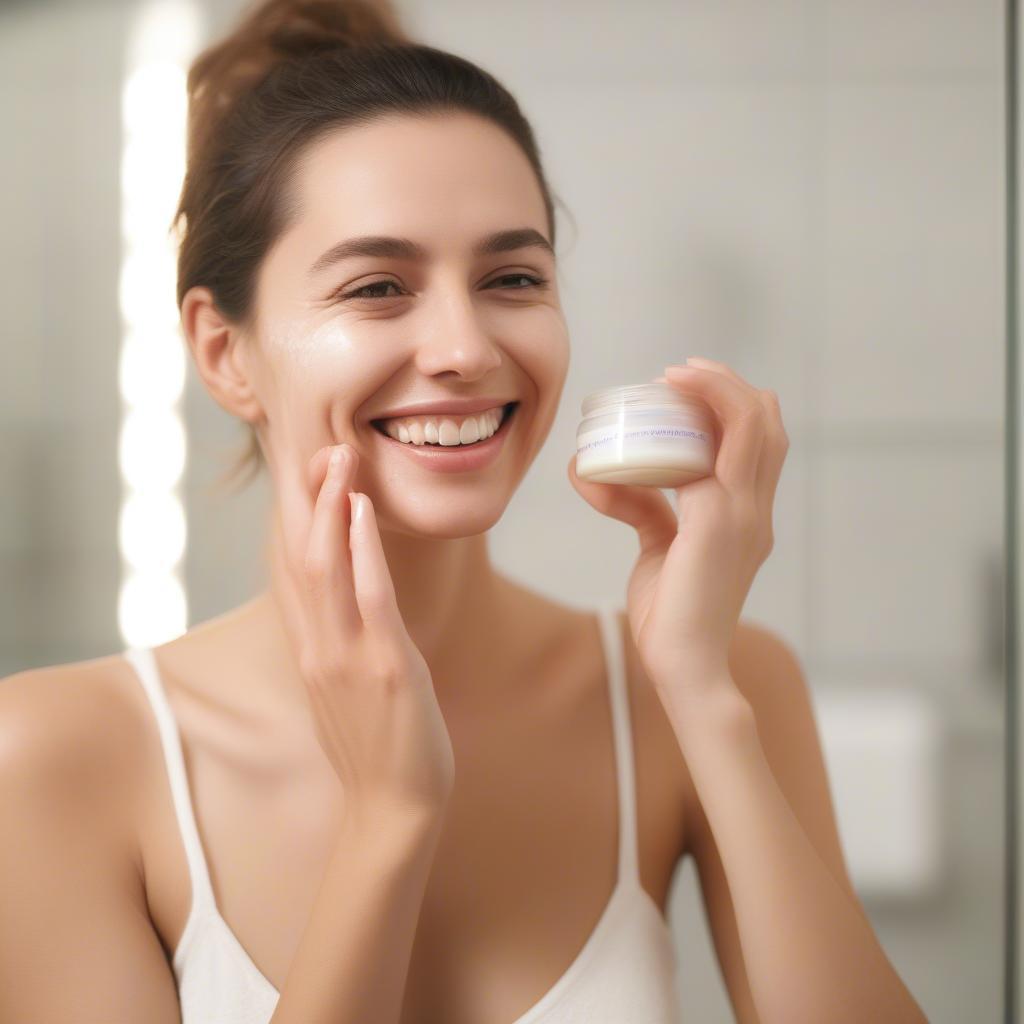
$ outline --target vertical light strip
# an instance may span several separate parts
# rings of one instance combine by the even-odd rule
[[[1006,1024],[1020,1020],[1024,1001],[1024,771],[1024,488],[1024,343],[1022,305],[1024,294],[1024,258],[1021,243],[1024,232],[1022,200],[1024,193],[1024,125],[1022,121],[1021,55],[1024,50],[1024,29],[1017,0],[1008,0],[1005,10],[1005,35],[1006,229],[1006,354],[1004,527],[1006,572],[1004,626],[1005,700],[1006,716],[1005,752],[1006,862],[1003,869],[1006,887],[1004,927],[1004,981],[1005,1003],[1003,1019]]]
[[[188,528],[180,488],[186,460],[186,438],[181,405],[185,376],[185,353],[175,295],[175,246],[169,228],[181,187],[185,163],[186,113],[186,68],[200,40],[200,17],[194,0],[150,0],[141,4],[129,39],[122,99],[121,221],[122,251],[119,292],[122,331],[118,378],[123,407],[118,451],[123,493],[118,528],[122,573],[118,604],[118,623],[123,642],[132,645],[150,645],[167,641],[187,629],[187,602],[181,572]]]

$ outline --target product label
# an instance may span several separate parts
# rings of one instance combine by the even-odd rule
[[[707,433],[698,429],[678,427],[645,427],[620,432],[617,428],[598,431],[589,431],[580,435],[578,446],[578,454],[601,450],[613,446],[619,447],[623,442],[650,441],[656,443],[664,441],[676,441],[680,439],[689,439],[707,443],[711,440]]]

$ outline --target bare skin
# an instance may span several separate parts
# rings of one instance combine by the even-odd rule
[[[325,139],[306,155],[295,187],[302,201],[297,218],[263,260],[258,285],[258,333],[249,335],[220,317],[206,289],[193,288],[183,302],[182,320],[199,372],[212,395],[227,411],[253,424],[262,440],[278,506],[287,489],[302,485],[308,460],[323,446],[349,443],[360,455],[354,488],[370,496],[404,624],[427,662],[456,756],[455,790],[425,896],[410,966],[405,1013],[410,1021],[427,1019],[443,1004],[445,1020],[515,1019],[536,1002],[564,972],[599,919],[612,890],[616,856],[616,795],[610,712],[597,624],[589,614],[573,611],[500,577],[489,562],[485,533],[500,517],[551,429],[568,367],[569,343],[553,252],[531,246],[478,258],[472,249],[492,231],[526,227],[546,237],[548,224],[536,178],[519,148],[495,126],[470,116],[387,120]],[[160,647],[159,661],[181,698],[176,709],[198,746],[194,782],[221,910],[252,959],[279,991],[311,905],[343,800],[335,776],[311,740],[309,713],[294,655],[275,612],[276,575],[267,594],[199,638]],[[368,421],[403,403],[464,395],[515,398],[521,405],[501,457],[483,472],[432,474],[376,433]],[[685,776],[680,750],[654,691],[634,682],[642,839],[642,878],[661,908],[682,847]],[[162,861],[146,874],[165,879],[166,902],[152,901],[165,949],[173,949],[187,916],[189,889],[164,798],[159,841],[150,848]],[[359,257],[310,277],[307,269],[338,240],[370,234],[408,236],[430,252],[427,262]],[[188,694],[197,690],[220,703],[221,715],[203,714]],[[280,563],[279,534],[268,532],[268,563]],[[228,777],[223,762],[228,743],[236,753]],[[522,273],[547,280],[544,287],[526,286]],[[603,850],[594,852],[594,833],[608,836]],[[254,836],[270,849],[253,859]],[[574,892],[557,889],[567,875],[575,879]],[[288,864],[291,880],[277,878],[281,864]]]
[[[614,886],[617,853],[616,786],[607,681],[597,624],[592,612],[568,608],[508,581],[506,598],[515,612],[506,637],[527,636],[526,655],[484,690],[471,709],[444,708],[458,767],[456,786],[429,880],[412,954],[403,1021],[445,1021],[515,1020],[529,1009],[563,974],[596,925]],[[154,650],[181,733],[193,802],[219,911],[263,975],[280,990],[315,897],[340,808],[338,786],[314,741],[261,716],[245,695],[250,684],[260,686],[258,626],[265,624],[258,598]],[[117,655],[57,669],[77,686],[100,687],[121,713],[107,714],[106,754],[125,766],[126,807],[139,808],[137,835],[124,834],[124,863],[136,865],[122,880],[159,939],[167,970],[190,910],[191,888],[155,723],[132,668]],[[625,619],[619,616],[625,650],[637,778],[640,876],[644,888],[664,914],[672,875],[687,845],[686,820],[692,794],[678,744],[657,698],[635,657]],[[520,699],[505,699],[512,686]]]

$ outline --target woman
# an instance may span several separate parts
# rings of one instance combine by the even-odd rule
[[[716,473],[679,490],[679,517],[658,489],[586,483],[568,466],[570,483],[596,510],[635,527],[641,547],[623,613],[571,610],[495,572],[485,541],[549,433],[566,376],[570,349],[556,281],[554,206],[531,130],[509,94],[468,61],[408,42],[387,7],[365,4],[268,2],[192,66],[189,159],[181,201],[178,297],[184,331],[202,381],[218,403],[252,427],[252,454],[272,475],[271,585],[251,601],[156,648],[17,674],[0,686],[3,834],[0,921],[0,1018],[15,1021],[176,1021],[261,1022],[670,1022],[679,1018],[664,903],[679,858],[694,855],[722,970],[739,1021],[907,1021],[924,1019],[875,939],[845,872],[807,694],[796,659],[771,633],[737,621],[752,579],[772,547],[771,506],[787,446],[776,397],[708,359],[666,368],[665,380],[706,400],[718,420]]]

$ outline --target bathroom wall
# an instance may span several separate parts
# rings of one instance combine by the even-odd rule
[[[935,1023],[998,1019],[1001,1013],[1003,879],[1001,637],[1004,238],[1003,11],[992,0],[799,0],[616,4],[606,0],[519,3],[407,0],[399,5],[416,34],[483,64],[511,87],[535,126],[551,182],[574,218],[559,214],[560,283],[573,346],[570,377],[548,441],[491,540],[495,560],[506,572],[581,608],[621,594],[637,548],[634,533],[583,504],[565,479],[581,398],[606,383],[646,380],[692,353],[724,360],[752,383],[778,391],[792,444],[775,505],[776,547],[756,581],[745,615],[776,630],[798,652],[812,687],[853,878],[889,957]],[[9,141],[0,206],[9,241],[0,255],[3,318],[0,468],[9,482],[0,505],[0,672],[103,655],[121,645],[117,629],[119,137],[121,63],[130,3],[35,3],[0,10],[0,129]],[[205,394],[190,364],[186,394],[189,623],[194,624],[244,601],[261,582],[266,487],[262,480],[235,496],[214,493],[212,483],[244,432]],[[678,871],[670,905],[686,1017],[709,1024],[732,1019],[704,920],[691,862]],[[862,843],[923,803],[892,851],[903,874],[879,872]],[[883,751],[869,722],[896,696],[906,715],[884,718],[894,742]],[[888,805],[861,786],[863,764],[889,765],[875,777],[898,792]],[[235,16],[238,0],[203,4],[211,32]]]
[[[68,661],[108,651],[116,643],[115,614],[120,570],[116,539],[119,486],[117,466],[119,322],[116,291],[120,252],[118,180],[121,64],[128,10],[120,3],[57,4],[7,3],[0,11],[0,137],[5,140],[0,176],[0,221],[4,226],[4,243],[0,250],[0,474],[5,482],[0,491],[0,667],[3,674],[31,666]]]

